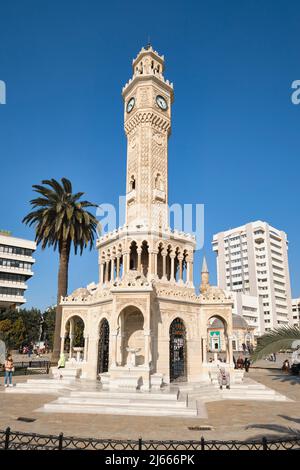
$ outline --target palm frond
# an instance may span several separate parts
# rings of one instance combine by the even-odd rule
[[[84,195],[83,191],[72,194],[72,182],[66,178],[62,178],[60,183],[54,179],[43,180],[41,185],[33,185],[33,190],[40,195],[29,202],[34,210],[26,215],[23,219],[23,223],[30,225],[35,227],[36,235],[36,242],[44,248],[51,245],[54,249],[62,247],[62,242],[67,242],[69,249],[72,243],[76,254],[79,248],[80,254],[89,243],[92,248],[95,237],[97,224],[97,220],[93,214],[85,209],[85,208],[98,206],[86,200],[80,201],[80,198]]]
[[[287,349],[291,348],[293,341],[300,340],[300,328],[297,326],[282,326],[271,331],[258,338],[257,345],[254,352],[251,357],[254,362],[268,355],[279,351],[282,349]]]

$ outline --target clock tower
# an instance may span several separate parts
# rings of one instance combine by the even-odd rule
[[[173,100],[173,84],[164,78],[164,56],[161,56],[149,45],[142,49],[132,63],[133,75],[122,91],[124,102],[124,126],[127,139],[127,170],[126,193],[126,225],[132,227],[139,226],[161,229],[167,228],[168,222],[168,140],[171,130],[171,108]]]
[[[99,377],[103,389],[133,392],[138,389],[146,393],[149,389],[158,391],[168,382],[210,382],[212,374],[217,374],[217,368],[207,362],[208,327],[215,316],[224,324],[224,349],[226,349],[227,367],[234,383],[234,371],[232,361],[232,301],[225,292],[209,284],[207,265],[203,263],[201,292],[198,296],[193,285],[194,255],[196,240],[194,235],[183,231],[178,222],[178,211],[176,215],[176,227],[170,227],[168,219],[168,141],[171,131],[171,112],[173,100],[173,85],[164,78],[164,58],[149,45],[142,49],[132,63],[133,75],[122,91],[124,103],[124,126],[127,139],[126,218],[125,224],[101,236],[97,241],[99,268],[99,282],[77,290],[62,300],[61,352],[63,352],[66,335],[70,336],[70,362],[72,370],[83,378],[94,379]],[[72,344],[75,321],[79,316],[84,324],[84,345],[83,360],[74,362],[72,358]],[[182,417],[183,407],[172,406],[172,415],[179,410]],[[176,209],[182,210],[181,204],[176,204]],[[182,222],[186,214],[182,211]]]
[[[193,255],[196,244],[194,236],[169,226],[168,187],[168,141],[171,131],[171,110],[174,97],[173,84],[164,78],[164,58],[149,45],[142,48],[132,63],[132,77],[122,89],[124,104],[124,127],[127,140],[126,203],[125,225],[108,234],[104,234],[98,241],[100,271],[99,269],[100,284],[107,286],[110,282],[122,280],[140,273],[149,280],[154,279],[162,283],[170,283],[193,288]]]

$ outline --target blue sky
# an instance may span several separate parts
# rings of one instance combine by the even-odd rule
[[[123,129],[123,108],[121,89],[131,75],[131,60],[150,37],[154,48],[166,58],[166,77],[174,82],[173,126],[169,149],[169,202],[205,203],[205,249],[213,282],[216,282],[216,261],[211,249],[211,240],[214,233],[258,219],[264,220],[288,233],[290,245],[289,254],[293,296],[300,296],[299,203],[299,157],[300,105],[296,106],[291,103],[291,83],[300,77],[299,35],[300,11],[298,1],[171,1],[116,1],[104,2],[93,0],[17,0],[10,2],[0,1],[0,78],[7,84],[7,105],[0,105],[0,139],[1,181],[0,228],[11,230],[16,237],[34,238],[33,230],[21,224],[33,195],[31,187],[43,179],[67,177],[72,180],[75,191],[85,191],[88,199],[98,203],[104,202],[117,203],[119,195],[125,193],[126,141]],[[57,252],[37,250],[36,255],[35,275],[29,283],[27,306],[45,307],[55,302],[58,260]],[[70,291],[97,279],[97,255],[95,250],[72,258],[70,265]],[[195,263],[195,281],[198,285],[202,252],[197,252]]]

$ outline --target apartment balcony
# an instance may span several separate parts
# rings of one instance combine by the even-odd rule
[[[30,269],[20,268],[16,267],[6,266],[0,265],[0,272],[7,273],[12,273],[21,274],[27,276],[28,278],[34,275],[34,272]]]
[[[254,237],[254,241],[255,243],[260,245],[261,244],[265,242],[265,237],[262,235],[258,235]]]
[[[18,288],[19,289],[25,290],[28,288],[25,282],[20,282],[9,280],[4,280],[0,279],[0,287]]]
[[[0,307],[3,306],[8,306],[9,304],[14,305],[18,305],[23,304],[27,301],[26,300],[23,296],[12,295],[0,294]]]
[[[274,268],[278,267],[281,268],[285,265],[283,265],[283,260],[277,259],[276,257],[276,259],[272,257],[272,267]]]
[[[9,253],[1,251],[0,252],[0,259],[7,259],[26,262],[33,264],[35,263],[35,258],[31,257],[33,256],[28,256],[19,254]]]

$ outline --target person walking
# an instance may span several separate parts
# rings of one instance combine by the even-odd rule
[[[290,366],[289,361],[287,358],[283,363],[282,370],[283,372],[288,373],[290,372]]]
[[[12,387],[12,374],[14,371],[14,364],[12,356],[9,354],[6,359],[4,366],[5,372],[5,387]]]
[[[248,374],[249,371],[250,365],[251,364],[249,358],[245,358],[244,362],[244,366],[245,370]]]
[[[60,356],[58,363],[58,369],[66,368],[65,367],[65,357],[64,353],[61,353]],[[62,379],[63,377],[63,376],[59,371],[59,378]]]
[[[237,360],[237,369],[243,369],[244,365],[244,361],[242,356],[240,355]]]
[[[226,386],[226,389],[230,389],[230,376],[228,372],[229,371],[226,371],[224,367],[220,367],[219,370],[218,377],[218,381],[221,391],[223,388],[223,386]]]

